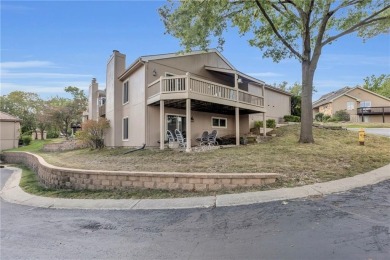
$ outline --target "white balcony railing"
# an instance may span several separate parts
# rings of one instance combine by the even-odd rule
[[[264,97],[249,93],[249,92],[227,86],[191,75],[187,73],[187,75],[183,75],[170,77],[161,77],[155,81],[149,84],[147,92],[148,98],[150,98],[160,94],[187,93],[194,93],[214,98],[231,101],[252,105],[258,107],[264,107]]]

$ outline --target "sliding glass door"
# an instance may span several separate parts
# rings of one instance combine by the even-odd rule
[[[166,115],[166,129],[171,131],[174,135],[175,134],[175,130],[177,129],[182,132],[183,136],[186,137],[186,117],[183,115],[177,115],[170,114]]]

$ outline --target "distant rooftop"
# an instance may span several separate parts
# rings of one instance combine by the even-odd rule
[[[11,115],[7,113],[0,111],[0,121],[7,122],[19,122],[22,120],[17,117]]]

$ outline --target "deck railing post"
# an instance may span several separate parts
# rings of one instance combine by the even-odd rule
[[[160,76],[160,93],[164,92],[163,91],[163,76]]]
[[[190,73],[188,72],[186,73],[185,84],[185,89],[188,94],[190,90]]]

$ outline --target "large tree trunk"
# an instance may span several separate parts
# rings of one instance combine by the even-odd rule
[[[315,69],[310,66],[310,61],[302,61],[302,89],[301,112],[301,129],[299,143],[314,143],[312,128],[313,118],[312,105],[312,101],[313,81]]]

